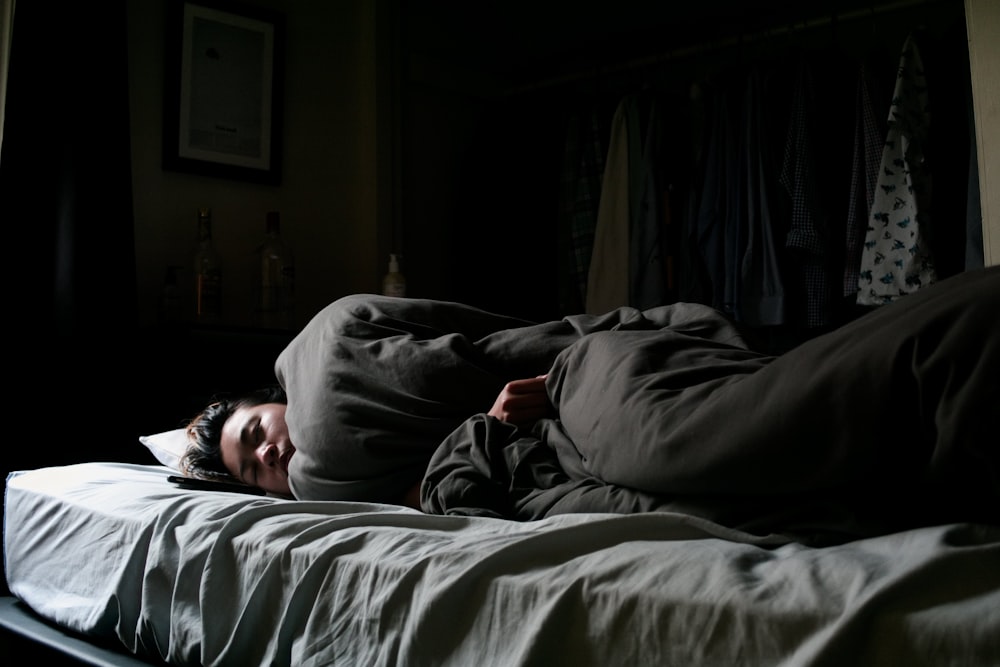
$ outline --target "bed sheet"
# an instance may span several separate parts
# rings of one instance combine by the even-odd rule
[[[177,664],[553,665],[668,664],[733,665],[995,665],[1000,663],[1000,528],[967,524],[940,525],[817,549],[793,542],[773,544],[692,516],[662,512],[626,515],[573,513],[524,523],[485,517],[433,516],[395,505],[302,501],[180,489],[167,482],[167,467],[95,462],[11,473],[6,484],[3,554],[10,591],[41,615],[74,631],[119,641],[131,652]]]

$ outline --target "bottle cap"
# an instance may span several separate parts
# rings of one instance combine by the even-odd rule
[[[389,273],[399,273],[399,264],[397,255],[393,253],[390,254],[389,269]]]

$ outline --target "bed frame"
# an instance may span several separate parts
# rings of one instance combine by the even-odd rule
[[[39,660],[40,664],[55,665],[92,665],[100,667],[144,667],[155,663],[145,662],[117,647],[96,643],[91,639],[67,631],[38,616],[13,596],[1,596],[0,604],[0,660],[6,664],[25,663]]]

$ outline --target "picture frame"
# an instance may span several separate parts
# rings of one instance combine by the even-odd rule
[[[163,169],[275,185],[281,181],[281,148],[284,29],[282,14],[271,10],[219,0],[171,0],[168,6],[166,45],[163,144]]]

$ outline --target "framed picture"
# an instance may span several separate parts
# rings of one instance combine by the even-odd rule
[[[164,169],[271,184],[280,183],[282,97],[283,23],[281,15],[266,9],[212,0],[171,0],[167,22],[163,162]]]

